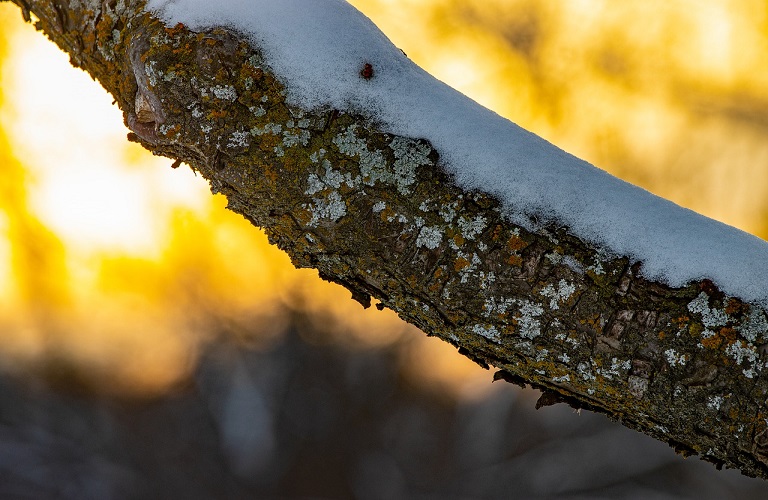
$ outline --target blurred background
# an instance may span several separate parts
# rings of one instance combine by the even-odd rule
[[[224,210],[225,199],[210,194],[204,180],[127,142],[120,112],[96,82],[69,65],[67,56],[22,21],[18,7],[0,2],[0,498],[620,498],[767,498],[768,484],[691,459],[683,460],[664,445],[594,415],[556,406],[533,411],[538,392],[492,382],[490,374],[386,311],[363,310],[344,289],[322,282],[315,271],[293,269],[288,259],[242,218]],[[413,61],[464,93],[581,158],[675,202],[764,238],[768,236],[768,9],[764,0],[353,0]]]

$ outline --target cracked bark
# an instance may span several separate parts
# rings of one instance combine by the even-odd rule
[[[334,110],[312,112],[287,106],[280,85],[257,51],[236,34],[219,28],[196,34],[180,25],[169,29],[142,11],[143,2],[125,0],[11,0],[71,57],[72,64],[84,68],[115,97],[134,139],[156,154],[186,162],[209,181],[213,192],[226,194],[230,208],[265,230],[271,241],[289,254],[297,267],[316,267],[322,278],[342,284],[366,307],[372,296],[429,335],[436,335],[482,366],[498,368],[494,378],[543,390],[537,407],[561,402],[598,412],[667,443],[686,456],[693,455],[751,476],[768,477],[768,323],[764,310],[722,293],[707,279],[676,290],[641,278],[641,264],[608,256],[570,234],[567,227],[544,227],[532,233],[503,219],[498,201],[481,192],[463,192],[441,168],[438,153],[426,141],[385,134],[361,117]]]

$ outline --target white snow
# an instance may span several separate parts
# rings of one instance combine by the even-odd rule
[[[359,112],[381,124],[386,131],[405,136],[428,139],[441,155],[441,160],[462,187],[480,189],[501,198],[507,217],[531,229],[530,215],[542,222],[553,222],[570,227],[574,234],[599,246],[606,252],[642,261],[642,275],[678,287],[694,280],[709,278],[730,295],[768,307],[768,242],[697,214],[618,179],[569,154],[485,108],[424,72],[404,56],[370,20],[343,0],[150,0],[148,6],[170,26],[180,22],[195,30],[216,25],[231,27],[249,35],[252,44],[262,50],[270,67],[287,88],[289,103],[308,108],[333,108]],[[372,65],[374,76],[367,80],[359,75],[366,63]]]

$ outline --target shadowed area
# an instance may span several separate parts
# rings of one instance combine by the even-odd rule
[[[172,395],[148,401],[99,397],[50,387],[47,382],[4,380],[0,385],[0,399],[11,402],[0,414],[0,496],[11,498],[121,499],[126,498],[544,498],[681,499],[764,498],[768,491],[764,482],[746,478],[734,471],[718,471],[697,459],[681,460],[669,447],[589,412],[578,414],[564,404],[533,411],[538,393],[499,382],[480,398],[459,398],[404,368],[417,337],[409,334],[387,347],[357,351],[335,343],[319,344],[324,334],[313,327],[311,319],[299,311],[285,311],[291,317],[281,338],[266,349],[245,348],[223,339],[204,353],[192,377]]]

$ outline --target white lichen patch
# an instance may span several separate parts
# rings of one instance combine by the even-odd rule
[[[631,366],[631,362],[628,360],[620,360],[614,357],[611,360],[611,364],[610,368],[604,368],[598,370],[598,374],[610,380],[615,376],[619,377],[624,375],[630,370]]]
[[[587,267],[587,271],[591,271],[596,275],[601,275],[605,274],[605,272],[603,268],[601,260],[596,256],[593,259],[593,264]]]
[[[648,379],[632,375],[630,375],[627,380],[629,392],[638,399],[641,399],[647,391],[649,384]]]
[[[486,299],[484,305],[484,316],[489,317],[492,315],[504,315],[515,303],[515,299],[509,298],[498,298],[491,296]]]
[[[374,213],[379,213],[383,211],[386,207],[386,203],[383,201],[378,201],[373,205],[372,209]]]
[[[416,242],[417,247],[425,247],[431,250],[438,248],[442,241],[443,236],[441,228],[437,226],[425,226],[420,229]]]
[[[678,366],[684,366],[688,360],[687,356],[683,354],[680,354],[673,349],[670,348],[663,352],[666,360],[669,365],[673,367]]]
[[[313,173],[309,175],[307,180],[308,186],[304,194],[311,195],[326,189],[338,189],[343,183],[353,188],[356,184],[349,173],[342,173],[333,169],[331,163],[327,160],[323,160],[324,173],[320,175]]]
[[[364,183],[370,185],[380,182],[395,186],[400,194],[409,194],[411,185],[415,182],[416,169],[429,163],[428,155],[430,151],[428,147],[413,140],[400,137],[395,137],[389,145],[394,157],[391,167],[387,165],[382,150],[369,150],[366,141],[357,137],[355,133],[358,125],[353,125],[332,140],[342,154],[352,157],[358,156],[360,172]]]
[[[289,148],[297,145],[306,146],[309,141],[310,135],[309,131],[300,129],[298,132],[293,132],[286,130],[283,134],[283,147]]]
[[[460,279],[461,283],[467,283],[470,277],[473,276],[482,262],[478,255],[474,252],[470,255],[460,251],[458,253],[458,260],[464,265],[459,270]]]
[[[453,203],[446,204],[441,206],[438,212],[439,215],[443,218],[445,222],[449,223],[453,221],[456,216],[456,209],[458,206],[458,202],[451,202]]]
[[[211,92],[217,99],[224,100],[231,102],[237,99],[238,95],[234,87],[230,85],[218,85],[211,88]]]
[[[261,127],[254,127],[250,129],[250,133],[255,136],[259,136],[267,134],[275,135],[279,135],[282,130],[282,125],[275,123],[269,123]]]
[[[740,340],[737,340],[726,348],[726,352],[738,365],[742,366],[746,364],[748,366],[742,371],[746,378],[754,378],[764,367],[764,363],[759,360],[759,355],[754,345],[750,343],[744,343]]]
[[[570,283],[563,279],[558,282],[557,288],[556,288],[550,284],[543,288],[539,293],[543,296],[551,299],[549,305],[551,310],[558,310],[560,303],[564,303],[572,296],[576,289],[574,284]]]
[[[415,182],[415,176],[417,168],[429,164],[429,158],[430,148],[424,144],[417,142],[413,140],[400,137],[395,137],[390,144],[392,150],[395,157],[392,168],[397,180],[398,189],[403,195],[409,192],[408,187]]]
[[[479,273],[480,285],[481,288],[486,289],[496,281],[496,274],[492,271],[486,272],[482,271]]]
[[[567,373],[565,375],[553,377],[552,380],[555,383],[561,383],[570,382],[570,377]]]
[[[476,238],[485,228],[487,223],[485,218],[481,216],[477,216],[473,219],[469,220],[464,217],[460,217],[457,222],[462,236],[466,239],[471,240]]]
[[[719,410],[725,398],[721,395],[712,396],[708,397],[707,402],[707,407],[714,410]]]
[[[346,204],[337,191],[333,191],[325,198],[313,198],[314,203],[309,208],[312,218],[308,224],[311,227],[315,227],[321,221],[327,221],[336,222],[346,214]]]
[[[144,64],[144,69],[146,76],[147,74],[149,84],[154,87],[158,85],[158,80],[161,76],[159,71],[156,68],[157,61],[151,60]]]
[[[320,148],[320,149],[310,154],[309,158],[312,163],[317,163],[324,158],[325,154],[326,154],[326,150],[322,148]]]
[[[727,325],[728,317],[724,310],[713,309],[709,307],[708,296],[702,291],[697,297],[687,305],[688,310],[692,313],[701,315],[702,322],[706,329],[702,334],[705,338],[714,335],[713,328]]]
[[[514,318],[517,322],[518,334],[524,338],[533,339],[541,334],[541,326],[539,317],[543,314],[544,310],[542,306],[531,302],[527,300],[518,301],[520,305],[518,312]]]
[[[765,315],[759,307],[751,306],[750,313],[746,321],[736,329],[746,340],[752,343],[757,342],[763,342],[768,334],[768,322],[766,319]]]
[[[567,363],[570,361],[570,357],[565,353],[563,353],[557,358],[563,363]]]
[[[545,254],[545,258],[553,264],[558,265],[564,265],[568,267],[575,272],[580,275],[584,275],[585,271],[584,266],[577,260],[573,257],[569,255],[563,255],[556,252]],[[518,233],[519,236],[519,230]]]
[[[497,329],[493,326],[488,326],[488,327],[481,325],[477,324],[472,327],[472,331],[474,334],[482,336],[494,342],[498,342],[500,338],[500,335]]]
[[[578,363],[576,370],[578,375],[584,380],[590,382],[596,380],[596,377],[591,368],[588,364],[584,363]]]
[[[240,147],[247,148],[249,145],[249,141],[250,133],[245,131],[236,131],[229,137],[229,141],[226,147]]]
[[[172,125],[163,124],[158,127],[158,131],[160,135],[164,136],[168,139],[173,141],[177,141],[181,138],[181,133],[179,129]],[[176,132],[171,136],[169,135],[175,128]]]

